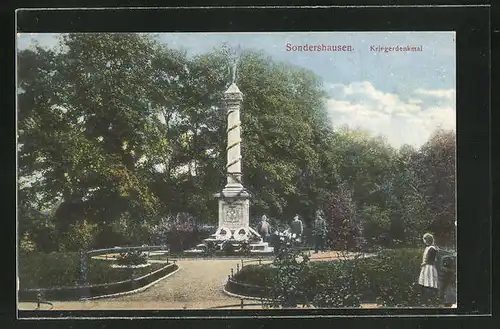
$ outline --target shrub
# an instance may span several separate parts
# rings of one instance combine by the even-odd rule
[[[211,256],[215,255],[215,253],[217,250],[217,244],[213,241],[208,241],[206,244],[206,246],[204,252],[205,255],[210,257]]]
[[[224,254],[228,256],[236,254],[235,253],[235,248],[232,242],[228,241],[223,242],[223,243],[221,248]]]
[[[144,253],[140,251],[131,251],[124,253],[120,253],[116,260],[119,265],[137,265],[146,264],[148,259],[147,254]]]
[[[384,250],[374,257],[347,260],[343,259],[327,262],[317,262],[298,264],[293,259],[294,253],[288,253],[286,257],[275,263],[276,268],[268,265],[257,266],[253,265],[245,266],[233,279],[239,282],[263,286],[268,286],[272,293],[268,297],[278,298],[279,303],[291,306],[301,303],[311,302],[318,307],[357,307],[363,302],[376,302],[383,307],[398,307],[437,306],[440,301],[436,298],[426,305],[422,304],[420,288],[417,281],[419,275],[422,249],[398,249],[396,250]]]
[[[342,259],[330,262],[325,262],[311,263],[309,267],[308,272],[302,284],[307,287],[310,294],[309,298],[316,307],[359,307],[362,300],[366,299],[365,296],[370,294],[370,290],[368,278],[363,272],[361,266],[361,260],[356,259],[350,260]]]
[[[421,302],[420,287],[417,282],[419,276],[422,253],[421,249],[400,249],[382,252],[373,265],[377,267],[377,271],[370,273],[370,280],[372,280],[373,288],[377,294],[377,303],[383,306],[394,307],[403,307],[420,306]]]
[[[172,252],[181,252],[185,250],[189,249],[195,246],[203,240],[203,239],[208,238],[211,232],[207,231],[187,231],[173,230],[166,233],[166,241],[168,241],[168,246]]]
[[[191,214],[185,213],[179,213],[174,216],[169,216],[163,220],[163,232],[165,235],[169,245],[170,250],[173,252],[180,252],[195,246],[197,244],[202,240],[210,235],[210,231],[204,230],[198,230],[198,226],[195,219]]]
[[[247,256],[251,254],[251,250],[250,243],[247,241],[242,242],[242,243],[240,247],[240,253],[243,255]]]
[[[304,276],[306,272],[309,261],[309,257],[301,251],[288,247],[290,241],[283,241],[285,242],[278,251],[272,264],[276,269],[272,276],[270,291],[273,301],[272,306],[295,307],[299,304],[309,304],[308,295],[308,287],[302,284]]]
[[[351,284],[346,284],[341,281],[349,277],[344,273],[342,273],[339,277],[335,278],[336,280],[331,279],[325,282],[320,283],[318,291],[314,296],[312,302],[317,307],[325,308],[340,307],[360,307],[362,295],[352,288]],[[348,283],[350,280],[346,280]]]
[[[239,272],[234,275],[234,280],[240,282],[246,283],[263,287],[270,286],[272,282],[273,278],[276,274],[276,268],[268,265],[247,265],[242,268]]]
[[[39,252],[19,253],[19,270],[18,274],[20,279],[20,289],[52,287],[64,285],[74,285],[79,283],[80,277],[80,263],[79,254],[75,252],[71,253],[51,253],[47,254]]]

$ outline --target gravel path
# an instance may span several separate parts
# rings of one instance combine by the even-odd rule
[[[236,268],[239,260],[201,259],[186,260],[178,260],[180,270],[175,274],[142,293],[126,296],[119,299],[123,302],[154,301],[157,303],[165,304],[164,308],[206,308],[238,302],[238,299],[227,296],[222,292],[222,288],[227,280],[227,275],[231,273],[231,268]]]
[[[149,309],[153,310],[164,309],[201,309],[232,304],[238,304],[241,300],[223,294],[222,288],[227,280],[227,275],[241,262],[236,259],[227,260],[223,259],[184,259],[178,261],[179,271],[142,292],[136,294],[124,296],[85,301],[59,302],[53,302],[54,306],[53,310],[102,310],[125,309]],[[20,303],[20,309],[33,309],[32,303]]]
[[[232,268],[236,270],[236,265],[241,263],[239,259],[187,259],[178,259],[179,271],[142,292],[136,294],[116,297],[85,301],[59,302],[53,302],[54,310],[105,310],[128,309],[147,309],[151,310],[168,309],[203,309],[240,303],[240,299],[223,294],[222,288],[226,282]],[[338,258],[340,255],[334,251],[310,255],[312,261],[326,261]],[[20,303],[20,309],[33,309],[33,303]],[[250,304],[256,301],[245,301]],[[269,263],[269,259],[261,263]]]

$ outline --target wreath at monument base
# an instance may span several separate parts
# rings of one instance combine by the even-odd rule
[[[218,229],[216,233],[215,234],[217,240],[227,240],[231,238],[232,236],[231,230],[225,227],[221,227],[223,228]]]
[[[236,241],[241,241],[248,240],[248,237],[249,233],[246,228],[243,227],[236,230],[235,229],[233,236]]]

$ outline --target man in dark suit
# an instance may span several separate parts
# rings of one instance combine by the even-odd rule
[[[296,214],[290,226],[290,231],[292,235],[292,238],[294,238],[296,242],[300,243],[302,240],[303,228],[303,224],[301,220],[300,219],[298,214]]]
[[[323,213],[321,210],[317,210],[319,211],[316,211],[316,216],[314,221],[313,232],[315,247],[315,253],[318,253],[320,251],[324,251],[325,247],[325,240],[327,232],[327,228],[325,219],[323,217]]]

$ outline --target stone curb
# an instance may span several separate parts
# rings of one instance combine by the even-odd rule
[[[223,293],[231,297],[242,299],[252,300],[256,300],[260,301],[265,299],[263,298],[240,295],[227,291],[225,285],[222,288]]]
[[[147,290],[147,289],[161,281],[176,273],[180,270],[179,266],[176,270],[150,283],[145,286],[138,288],[134,290],[118,293],[93,297],[80,299],[83,301],[102,299],[107,298],[117,297],[138,293]]]
[[[224,285],[221,290],[227,295],[231,297],[242,299],[251,300],[257,300],[259,301],[264,300],[263,298],[246,296],[242,295],[235,294],[227,291],[225,287]],[[317,308],[312,305],[309,307],[306,308],[310,309],[315,309]]]
[[[226,290],[225,286],[223,286],[222,289],[223,293],[231,297],[242,299],[251,300],[257,300],[259,301],[263,299],[257,297],[253,297],[235,294],[230,292]],[[317,308],[312,305],[308,308],[312,309],[316,309]],[[372,304],[374,303],[361,303],[361,305]],[[361,306],[359,309],[366,308]],[[456,305],[454,306],[452,306],[452,308],[455,307],[456,309]],[[380,307],[375,307],[378,308]]]

